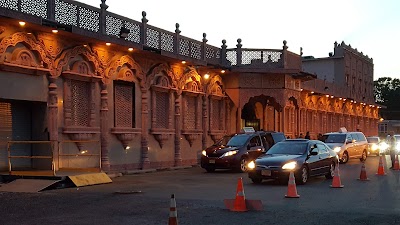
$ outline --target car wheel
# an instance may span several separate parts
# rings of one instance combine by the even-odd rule
[[[330,166],[328,173],[324,176],[328,179],[332,179],[334,176],[335,164],[332,162],[330,165]]]
[[[215,168],[206,168],[206,171],[209,173],[215,172]]]
[[[360,159],[361,162],[365,162],[367,158],[367,154],[365,150],[364,150]]]
[[[240,172],[246,172],[247,170],[247,159],[248,158],[245,157],[241,158],[240,163],[240,169],[239,167]]]
[[[251,178],[252,182],[256,184],[258,184],[262,183],[262,178]]]
[[[348,152],[347,151],[343,153],[342,157],[341,162],[344,164],[348,162],[349,158]]]
[[[308,181],[309,174],[308,172],[308,168],[305,166],[303,166],[299,172],[296,183],[303,185],[304,184]]]

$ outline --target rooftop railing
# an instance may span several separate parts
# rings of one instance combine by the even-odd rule
[[[284,41],[283,49],[242,49],[241,40],[238,39],[237,48],[231,49],[227,49],[225,40],[222,41],[223,45],[219,48],[207,44],[206,34],[204,32],[202,41],[198,41],[180,35],[179,24],[176,24],[176,28],[175,32],[171,32],[149,25],[146,17],[146,13],[142,11],[142,21],[140,22],[106,11],[108,7],[103,0],[100,9],[79,2],[68,0],[0,0],[0,15],[18,19],[22,15],[14,12],[17,12],[33,16],[41,19],[41,25],[66,27],[71,27],[71,32],[98,38],[99,39],[114,40],[120,43],[122,39],[126,45],[131,45],[135,47],[156,52],[176,59],[192,61],[196,64],[205,65],[209,64],[223,67],[242,66],[255,66],[259,68],[291,68],[300,69],[301,57],[293,53],[287,51],[286,42]]]

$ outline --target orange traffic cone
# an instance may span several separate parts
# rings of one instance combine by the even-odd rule
[[[333,184],[329,186],[332,188],[342,188],[345,186],[341,184],[340,175],[339,168],[339,164],[337,164],[335,168],[334,175],[332,183]]]
[[[235,200],[234,204],[233,211],[242,212],[247,211],[245,199],[245,194],[244,192],[242,178],[239,178],[237,188]]]
[[[168,225],[178,225],[177,216],[176,203],[174,194],[171,195],[170,208],[170,212]]]
[[[369,181],[369,177],[368,179],[367,177],[365,165],[365,163],[363,163],[361,168],[360,177],[359,176],[358,180],[363,181]]]
[[[298,198],[301,196],[297,194],[296,183],[295,184],[295,179],[293,171],[291,171],[289,176],[288,187],[287,194],[284,196],[287,198]]]
[[[248,210],[262,210],[262,202],[259,200],[246,200],[243,185],[242,179],[241,176],[238,180],[236,195],[235,199],[224,199],[225,207],[231,211],[240,212],[244,212]]]
[[[385,171],[384,170],[383,164],[383,160],[382,156],[380,156],[379,163],[378,171],[377,171],[376,175],[386,175]]]
[[[393,170],[400,170],[399,160],[398,159],[398,155],[395,156],[395,161]]]

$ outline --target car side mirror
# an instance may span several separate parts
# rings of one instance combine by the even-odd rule
[[[354,142],[351,140],[346,140],[346,144],[349,144]]]
[[[318,155],[318,152],[313,150],[310,152],[310,155]]]

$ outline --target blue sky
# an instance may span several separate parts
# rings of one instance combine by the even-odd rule
[[[400,1],[392,0],[337,0],[333,1],[309,0],[297,1],[299,0],[262,1],[250,0],[239,2],[235,1],[207,0],[198,1],[170,0],[154,0],[130,1],[124,0],[107,0],[108,11],[139,21],[142,17],[141,12],[146,11],[149,24],[173,32],[175,28],[175,22],[180,24],[181,35],[201,41],[203,33],[207,33],[208,44],[220,47],[222,39],[227,40],[228,48],[234,48],[238,38],[242,39],[243,48],[258,48],[281,49],[283,40],[287,41],[290,51],[299,54],[302,46],[304,55],[312,55],[316,57],[327,57],[329,53],[333,51],[334,42],[344,42],[373,58],[374,62],[374,80],[386,76],[400,79],[400,60],[397,56],[400,51],[400,45],[396,42],[400,41]],[[102,0],[81,0],[79,1],[98,8]]]

